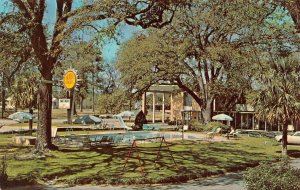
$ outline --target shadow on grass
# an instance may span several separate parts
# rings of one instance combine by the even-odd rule
[[[158,158],[158,163],[154,164],[156,160],[159,147],[159,143],[153,144],[139,144],[137,150],[129,160],[125,170],[123,171],[125,160],[131,147],[129,146],[107,146],[95,147],[90,149],[68,148],[62,148],[58,151],[54,151],[48,154],[56,156],[48,157],[45,161],[41,161],[39,166],[31,166],[39,169],[33,169],[34,173],[34,177],[44,181],[55,180],[60,183],[64,183],[73,185],[78,184],[130,184],[145,183],[149,184],[158,183],[173,183],[184,182],[188,180],[220,174],[223,174],[229,171],[236,171],[258,165],[259,161],[265,159],[266,154],[253,152],[254,147],[251,147],[247,150],[239,147],[232,143],[201,143],[193,141],[179,141],[170,143],[165,146],[163,146]],[[143,178],[140,170],[140,163],[136,158],[138,153],[146,175]],[[171,153],[175,158],[176,166],[172,160]],[[18,179],[17,175],[11,182]]]
[[[19,154],[17,155],[24,154],[31,152],[32,148],[32,146],[21,146],[15,145],[11,143],[8,144],[0,145],[0,156],[6,155],[8,158],[15,155],[17,153]]]
[[[289,157],[296,158],[300,158],[300,150],[291,149],[290,150],[288,146],[288,148],[287,153]],[[280,150],[279,150],[275,152],[279,154],[277,155],[281,155],[282,151]],[[300,146],[297,146],[297,149],[299,149],[300,147]]]
[[[300,158],[300,150],[288,150],[287,154],[288,152],[288,156],[295,158]]]

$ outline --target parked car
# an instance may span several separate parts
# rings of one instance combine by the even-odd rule
[[[292,135],[287,135],[287,143],[290,144],[296,144],[300,145],[300,131],[298,132],[297,132]],[[282,140],[282,135],[277,135],[279,136],[275,136],[275,139],[279,142],[283,141]]]

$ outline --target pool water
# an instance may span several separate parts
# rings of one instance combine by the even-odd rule
[[[183,139],[182,138],[183,133],[179,132],[166,132],[158,131],[160,132],[148,131],[142,131],[134,132],[114,133],[102,134],[80,135],[74,135],[74,134],[66,136],[60,136],[55,139],[55,143],[72,147],[79,147],[87,145],[97,146],[103,144],[126,145],[131,145],[135,139],[140,141],[138,142],[145,143],[156,142],[160,139],[155,139],[155,137],[164,137],[166,141]],[[195,140],[205,140],[205,137],[195,134],[184,133],[184,139]]]
[[[89,135],[89,140],[92,142],[109,142],[117,144],[128,144],[133,142],[133,140],[145,140],[151,138],[159,137],[163,137],[166,139],[174,139],[178,138],[178,139],[182,137],[182,135],[178,133],[179,134],[169,133],[161,133],[155,132],[157,133],[149,132],[129,132],[125,133],[119,133],[101,134]]]

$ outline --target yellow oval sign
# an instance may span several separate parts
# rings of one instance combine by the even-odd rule
[[[73,89],[75,87],[77,80],[77,76],[75,72],[71,70],[70,70],[66,72],[64,76],[63,81],[65,88],[69,89]]]

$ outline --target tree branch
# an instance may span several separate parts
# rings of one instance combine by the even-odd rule
[[[27,18],[32,19],[34,18],[33,13],[31,14],[29,10],[27,8],[22,0],[12,0],[13,3],[19,8],[22,13],[23,11],[24,16]]]
[[[198,106],[203,106],[203,100],[192,90],[187,86],[183,84],[180,78],[179,77],[175,79],[176,82],[178,86],[179,87],[185,91],[193,97],[195,101],[200,105]]]

